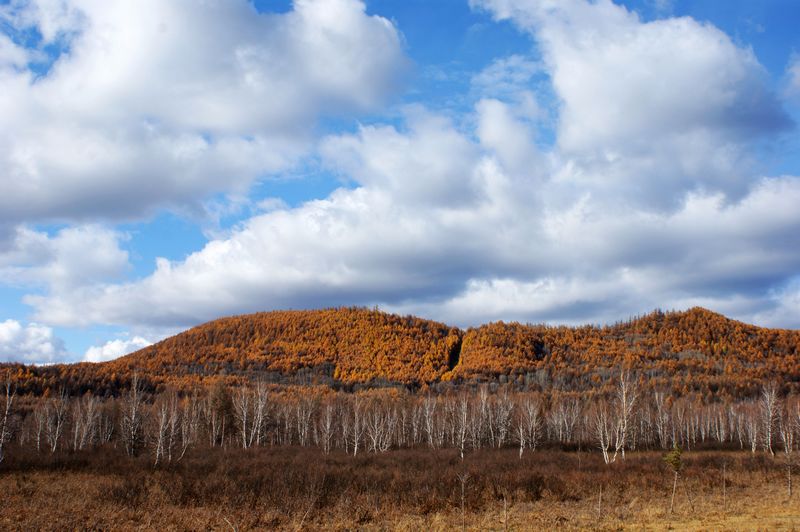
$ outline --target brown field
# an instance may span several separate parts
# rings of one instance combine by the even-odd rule
[[[102,449],[87,453],[38,454],[19,449],[0,468],[0,528],[10,530],[62,530],[85,529],[120,530],[251,530],[255,529],[308,530],[511,530],[579,529],[784,530],[800,529],[800,500],[788,498],[786,469],[781,457],[733,451],[697,451],[684,453],[684,486],[679,483],[673,515],[668,514],[673,476],[657,452],[628,453],[627,460],[606,466],[598,453],[551,450],[528,453],[520,460],[515,449],[483,450],[468,455],[462,463],[456,451],[404,450],[353,457],[339,452],[325,456],[318,449],[277,447],[252,449],[212,449],[188,455],[179,463],[165,468],[153,468],[146,456],[131,460],[114,448]],[[464,484],[464,514],[461,510],[462,474],[470,475]],[[727,479],[723,494],[723,463]]]

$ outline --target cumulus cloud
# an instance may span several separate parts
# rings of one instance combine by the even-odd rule
[[[718,28],[685,17],[642,22],[636,14],[607,0],[589,3],[584,0],[472,0],[473,5],[490,11],[497,19],[510,20],[536,38],[561,105],[559,112],[558,144],[563,156],[573,161],[577,169],[568,177],[599,195],[606,191],[658,207],[677,207],[686,188],[721,191],[735,198],[746,192],[751,171],[744,144],[760,136],[786,130],[793,124],[765,82],[766,75],[751,49],[738,47]]]
[[[99,216],[116,219],[140,216],[158,207],[192,206],[214,193],[244,190],[255,178],[285,169],[309,148],[311,131],[318,117],[371,110],[395,88],[406,64],[397,29],[384,18],[367,14],[361,0],[297,0],[287,13],[259,13],[245,0],[196,3],[184,0],[159,0],[108,2],[100,0],[15,0],[0,7],[0,22],[12,33],[36,32],[42,36],[36,49],[24,48],[0,32],[0,121],[5,125],[0,132],[0,222],[85,219]],[[44,57],[45,66],[30,56],[37,54]]]
[[[328,138],[329,166],[352,170],[360,187],[338,190],[327,199],[309,202],[296,209],[279,208],[251,219],[228,238],[215,240],[180,263],[159,259],[155,273],[140,282],[55,292],[48,297],[29,300],[48,323],[139,321],[139,305],[149,306],[152,314],[140,321],[146,324],[189,323],[227,313],[278,307],[313,306],[419,296],[451,289],[450,283],[461,283],[464,258],[452,254],[468,238],[472,224],[458,221],[498,215],[495,206],[478,199],[486,185],[504,188],[495,175],[480,166],[476,147],[439,116],[417,117],[407,134],[390,127],[366,127],[358,134]],[[79,315],[73,311],[78,299],[90,305]],[[431,222],[431,216],[443,219],[443,227]],[[440,245],[443,240],[452,238],[454,247]],[[129,309],[117,304],[126,299]]]
[[[114,359],[153,344],[146,339],[140,336],[134,336],[133,338],[119,339],[111,340],[100,346],[93,346],[88,349],[84,356],[84,361],[93,362],[102,362]]]
[[[0,362],[20,362],[38,364],[60,362],[67,356],[63,341],[56,337],[52,328],[34,323],[24,325],[18,321],[10,319],[0,323]]]
[[[40,322],[65,325],[103,323],[142,327],[189,325],[226,314],[269,309],[361,304],[417,313],[463,325],[499,318],[529,321],[608,321],[647,310],[704,305],[740,318],[772,325],[794,323],[795,279],[800,263],[800,176],[763,177],[747,165],[753,141],[784,131],[788,119],[760,78],[762,70],[751,51],[736,46],[716,28],[683,18],[645,23],[623,8],[608,2],[495,0],[480,3],[500,18],[511,17],[542,44],[545,68],[560,103],[555,141],[550,146],[537,141],[539,115],[527,112],[517,96],[535,88],[521,59],[493,64],[473,82],[482,91],[470,116],[458,123],[423,108],[410,108],[398,125],[363,125],[356,132],[327,136],[318,146],[322,166],[342,175],[348,184],[326,198],[291,207],[278,202],[179,262],[159,259],[152,274],[136,281],[81,284],[28,298]],[[703,50],[691,58],[679,52],[688,41]],[[573,71],[583,84],[569,78]]]
[[[55,291],[66,291],[104,281],[119,279],[129,266],[127,251],[121,249],[120,244],[127,236],[116,231],[97,225],[84,225],[64,228],[51,235],[22,226],[17,227],[4,248],[0,248],[0,276],[5,284],[21,286],[44,286]]]
[[[403,133],[391,127],[363,128],[358,135],[330,138],[332,163],[355,169],[357,188],[338,190],[325,200],[309,202],[295,209],[281,208],[251,219],[228,237],[214,241],[182,262],[159,261],[155,273],[141,281],[57,292],[34,302],[37,319],[67,325],[98,322],[145,325],[190,324],[224,314],[272,308],[381,303],[385,308],[418,312],[464,324],[500,317],[533,320],[593,321],[693,301],[729,308],[741,315],[762,311],[769,304],[764,295],[800,269],[800,211],[800,178],[789,177],[758,180],[744,200],[731,204],[720,194],[687,194],[680,210],[666,213],[632,208],[621,213],[585,195],[570,196],[572,189],[505,170],[501,154],[471,142],[444,119],[413,119],[424,126]],[[395,193],[401,177],[409,184],[405,194]],[[738,300],[731,306],[731,297],[748,299],[749,307]],[[429,154],[436,154],[436,164],[426,165]],[[377,154],[393,153],[390,163]],[[549,203],[560,194],[563,205]],[[457,171],[468,160],[467,172]]]
[[[531,178],[546,172],[547,165],[536,148],[536,132],[529,122],[522,119],[516,109],[503,102],[493,99],[482,99],[477,104],[476,108],[478,120],[476,133],[482,146],[493,152],[508,171],[519,173],[527,173]]]

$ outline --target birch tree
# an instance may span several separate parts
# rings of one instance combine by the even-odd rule
[[[64,430],[66,423],[69,403],[66,391],[62,388],[57,396],[48,401],[45,408],[46,418],[45,433],[51,453],[55,453]]]
[[[635,382],[633,382],[629,371],[621,371],[617,392],[617,433],[615,452],[621,451],[622,458],[625,459],[625,454],[631,421],[634,409],[638,396],[638,390]]]
[[[126,452],[130,456],[135,456],[138,452],[144,443],[143,432],[143,389],[137,374],[134,373],[130,387],[122,402],[122,409],[120,423],[120,436]]]
[[[761,415],[761,422],[763,429],[764,449],[774,456],[773,443],[773,436],[778,414],[778,405],[777,390],[774,384],[769,384],[762,389],[760,401]]]
[[[7,444],[10,440],[12,435],[11,425],[12,423],[13,405],[16,394],[16,389],[12,385],[10,379],[8,379],[5,384],[5,395],[2,409],[3,415],[0,425],[0,463],[3,462],[5,455],[5,449]]]
[[[518,422],[524,432],[525,444],[531,451],[535,451],[537,446],[541,439],[542,433],[543,418],[541,404],[538,398],[527,396],[523,401],[520,408],[520,413]],[[520,458],[522,455],[522,447],[520,450]]]
[[[73,408],[72,420],[73,428],[73,450],[81,450],[94,443],[99,415],[99,407],[98,400],[90,393],[73,402]]]

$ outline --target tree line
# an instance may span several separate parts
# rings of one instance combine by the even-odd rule
[[[189,449],[222,446],[249,448],[272,446],[318,447],[323,453],[381,453],[404,448],[457,449],[461,457],[488,448],[514,447],[521,457],[544,446],[599,452],[607,465],[626,458],[626,453],[658,449],[728,448],[785,455],[790,464],[800,430],[800,398],[790,394],[782,395],[776,385],[765,385],[756,398],[732,402],[709,402],[645,390],[634,374],[620,370],[613,392],[592,397],[555,390],[544,392],[519,392],[508,386],[488,384],[444,394],[413,394],[394,389],[376,389],[344,394],[322,387],[278,387],[260,383],[232,388],[221,383],[186,394],[169,391],[149,394],[135,375],[129,389],[119,397],[70,396],[63,391],[42,397],[18,397],[10,380],[5,384],[0,409],[0,458],[17,448],[27,447],[42,453],[87,452],[100,447],[113,447],[131,456],[148,454],[155,465],[180,461]]]

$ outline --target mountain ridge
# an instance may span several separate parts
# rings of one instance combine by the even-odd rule
[[[647,387],[682,393],[741,395],[751,393],[754,383],[772,379],[796,389],[800,380],[800,331],[764,328],[734,320],[699,306],[683,311],[656,311],[610,325],[565,326],[498,321],[464,329],[431,320],[356,307],[343,307],[317,310],[285,310],[224,317],[197,326],[118,359],[101,363],[83,363],[38,367],[16,365],[16,382],[36,394],[63,385],[77,392],[114,393],[136,372],[154,388],[174,387],[185,390],[204,383],[221,380],[233,384],[257,379],[286,384],[319,384],[338,387],[398,385],[413,389],[497,381],[524,388],[547,387],[583,392],[606,388],[622,366],[638,372]]]

